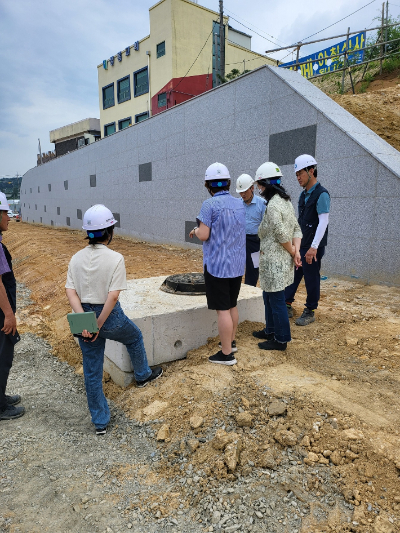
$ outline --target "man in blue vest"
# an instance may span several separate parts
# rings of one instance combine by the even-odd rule
[[[285,289],[285,298],[289,316],[293,316],[292,304],[295,298],[295,294],[303,275],[307,294],[305,308],[301,316],[295,321],[295,325],[305,326],[315,321],[314,313],[318,306],[320,295],[320,276],[321,260],[324,254],[327,243],[330,203],[330,197],[328,192],[317,180],[317,163],[314,158],[306,153],[296,158],[294,166],[297,179],[303,190],[300,196],[298,206],[298,219],[303,235],[300,251],[302,266],[295,270],[294,283]]]

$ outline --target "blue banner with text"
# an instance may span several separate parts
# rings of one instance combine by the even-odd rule
[[[347,39],[325,49],[305,57],[299,58],[297,68],[305,78],[309,78],[316,75],[329,73],[344,67],[344,55],[347,45]],[[362,62],[364,58],[364,49],[366,37],[366,32],[363,32],[349,37],[348,57],[348,64],[352,65],[357,64]],[[296,70],[296,61],[292,61],[278,66],[288,68],[292,70]]]

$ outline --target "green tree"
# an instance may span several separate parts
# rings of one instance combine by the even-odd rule
[[[381,47],[379,43],[387,41],[393,41],[386,45],[385,45],[385,53],[388,54],[396,52],[400,50],[400,26],[392,26],[386,29],[384,27],[383,32],[383,40],[381,37],[381,29],[378,30],[376,34],[369,37],[366,44],[368,46],[377,45],[370,49],[366,51],[366,55],[368,59],[372,59],[380,57],[381,53]],[[395,18],[389,15],[388,20],[388,24],[400,23],[400,17]],[[382,19],[381,17],[376,17],[376,20],[380,23]]]
[[[218,79],[220,80],[221,84],[234,79],[248,72],[250,72],[250,70],[247,70],[247,69],[242,72],[241,72],[237,69],[232,69],[230,72],[223,77],[218,73],[217,74]]]

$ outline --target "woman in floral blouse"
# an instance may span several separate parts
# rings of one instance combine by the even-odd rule
[[[262,349],[286,351],[287,343],[291,340],[290,327],[284,293],[285,288],[294,281],[294,267],[302,266],[299,252],[302,235],[290,198],[281,184],[282,173],[276,163],[268,162],[260,166],[256,173],[255,179],[262,196],[268,203],[263,219],[259,227],[258,234],[261,240],[259,270],[265,308],[266,327],[262,330],[253,332],[254,337],[265,340],[257,345]]]

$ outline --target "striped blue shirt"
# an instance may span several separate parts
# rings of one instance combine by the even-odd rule
[[[242,200],[231,196],[228,191],[222,191],[217,193],[211,198],[203,202],[200,213],[197,219],[198,224],[201,222],[211,229],[210,236],[208,240],[203,243],[203,265],[207,267],[207,271],[215,277],[222,278],[234,278],[244,275],[246,258],[245,209]]]

